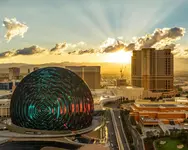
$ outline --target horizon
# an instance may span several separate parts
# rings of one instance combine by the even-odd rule
[[[97,66],[101,66],[101,74],[105,74],[120,75],[120,69],[122,66],[126,66],[125,71],[125,75],[126,73],[127,77],[130,77],[131,73],[131,64],[124,64],[109,62],[88,62],[59,62],[61,63],[53,62],[55,63],[50,63],[36,64],[18,63],[8,63],[0,64],[0,69],[1,67],[0,73],[8,73],[7,65],[12,65],[8,67],[21,67],[21,73],[27,73],[28,69],[31,69],[31,65],[33,67],[48,67],[48,66],[52,67],[54,65],[58,67],[62,67],[66,66],[66,63],[70,64],[70,66],[76,66],[81,64],[81,66]],[[176,76],[183,75],[182,73],[186,74],[185,75],[185,77],[187,72],[188,74],[188,70],[185,65],[184,67],[185,69],[178,68],[179,64],[178,65],[175,63],[174,71],[174,75]],[[65,65],[62,64],[65,63]],[[24,66],[19,66],[22,65]]]

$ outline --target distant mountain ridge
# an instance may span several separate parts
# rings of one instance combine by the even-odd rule
[[[21,73],[27,73],[29,68],[30,69],[32,70],[35,67],[43,68],[44,67],[50,67],[54,66],[58,67],[71,66],[101,66],[101,73],[104,74],[118,74],[120,73],[120,69],[122,66],[122,64],[114,63],[107,63],[103,62],[99,63],[87,63],[81,62],[83,63],[71,62],[64,62],[60,63],[54,63],[38,64],[33,64],[17,63],[8,63],[0,64],[0,73],[8,73],[8,68],[13,67],[19,67],[21,69]],[[127,66],[126,64],[125,74],[127,74],[128,75],[130,71],[130,64],[128,64]]]
[[[0,73],[8,73],[8,68],[13,67],[18,67],[21,69],[21,73],[27,73],[29,68],[30,69],[32,70],[34,67],[38,67],[40,68],[54,66],[58,67],[71,66],[101,66],[101,73],[104,74],[120,74],[120,69],[123,65],[124,64],[116,63],[100,62],[96,63],[86,62],[67,62],[55,63],[56,62],[52,63],[36,64],[16,63],[0,63]],[[175,75],[176,76],[188,76],[188,66],[187,68],[188,60],[186,59],[175,59],[174,65]],[[130,76],[131,70],[131,65],[129,64],[127,64],[125,69],[125,76]]]

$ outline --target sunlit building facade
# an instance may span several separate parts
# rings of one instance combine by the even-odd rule
[[[0,102],[0,118],[9,118],[10,116],[10,99],[1,99]]]
[[[174,70],[174,59],[170,49],[160,50],[156,50],[153,48],[145,48],[141,50],[137,50],[133,51],[131,72],[132,82],[132,86],[141,87],[143,87],[145,90],[149,90],[153,92],[164,92],[173,90]]]
[[[100,75],[101,69],[101,67],[99,66],[66,66],[66,68],[72,71],[82,78],[87,84],[88,85],[90,89],[100,89],[101,73]]]
[[[136,103],[131,106],[131,110],[130,115],[133,116],[134,116],[135,120],[139,122],[144,125],[159,125],[160,123],[169,124],[179,124],[183,122],[184,122],[185,119],[188,119],[188,106],[183,104],[169,104],[165,103],[159,104],[148,103],[144,104]]]

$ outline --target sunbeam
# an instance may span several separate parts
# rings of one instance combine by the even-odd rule
[[[121,50],[117,52],[112,54],[106,54],[105,58],[105,62],[119,63],[130,64],[131,60],[132,52],[126,52],[123,50]]]

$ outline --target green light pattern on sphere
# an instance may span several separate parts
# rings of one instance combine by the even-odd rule
[[[32,129],[47,130],[76,130],[85,128],[91,125],[92,121],[92,116],[94,107],[93,100],[91,93],[88,87],[82,79],[74,73],[69,70],[63,68],[55,67],[47,67],[35,71],[25,77],[19,84],[16,88],[13,94],[11,99],[10,110],[10,114],[12,123],[18,126]]]

